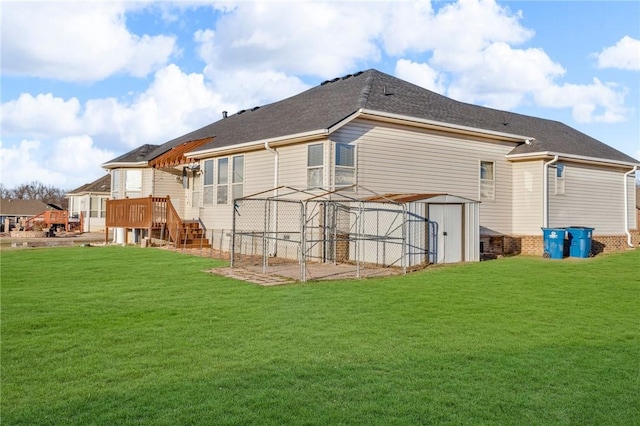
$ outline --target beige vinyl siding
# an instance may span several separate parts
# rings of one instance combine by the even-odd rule
[[[176,175],[156,169],[149,169],[153,174],[153,196],[164,197],[169,196],[174,207],[180,216],[184,218],[185,212],[185,206],[184,202],[185,198],[185,191],[183,188],[182,183],[176,180],[177,175]]]
[[[147,197],[154,194],[154,175],[156,170],[152,168],[143,168],[142,171],[142,197]]]
[[[512,164],[513,179],[513,233],[517,235],[539,235],[543,224],[543,161],[529,161],[527,162],[518,162]]]
[[[512,192],[511,188],[512,166],[504,157],[514,148],[514,143],[491,142],[479,140],[390,124],[381,125],[367,120],[355,120],[333,134],[332,141],[343,143],[358,142],[357,157],[357,183],[379,193],[391,192],[404,193],[418,192],[423,193],[446,193],[479,201],[479,175],[480,161],[495,161],[495,200],[483,200],[480,206],[481,234],[510,234],[512,226]]]
[[[275,155],[265,150],[247,152],[244,156],[244,196],[248,196],[253,194],[273,188],[274,182],[274,169]]]
[[[555,195],[553,190],[555,175],[555,169],[549,167],[549,227],[580,226],[593,227],[595,235],[620,234],[624,232],[624,202],[623,171],[579,164],[565,162],[565,195]]]

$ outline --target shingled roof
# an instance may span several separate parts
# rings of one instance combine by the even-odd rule
[[[553,153],[635,164],[640,163],[633,158],[560,122],[478,106],[454,100],[384,73],[371,69],[331,80],[284,100],[263,106],[241,111],[194,131],[169,141],[154,150],[151,154],[157,156],[183,143],[206,138],[214,138],[211,142],[199,147],[196,152],[229,147],[243,143],[280,138],[287,136],[328,129],[362,110],[374,111],[493,132],[535,138],[531,144],[522,143],[515,147],[511,154]]]
[[[111,174],[107,174],[90,183],[85,184],[73,190],[68,192],[68,194],[96,193],[109,193],[111,189]]]
[[[145,144],[126,153],[107,162],[103,164],[103,167],[113,164],[130,163],[139,163],[148,161],[155,157],[150,157],[150,154],[159,147],[159,145]],[[167,148],[164,152],[171,148]]]

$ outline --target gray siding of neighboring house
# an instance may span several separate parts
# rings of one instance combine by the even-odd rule
[[[554,189],[555,169],[549,168],[549,227],[583,226],[595,228],[594,235],[616,235],[624,233],[624,198],[623,181],[624,170],[608,168],[572,163],[565,163],[565,195],[554,195]],[[635,198],[632,193],[633,187],[633,178],[629,178],[629,222],[632,226],[633,211],[632,209],[635,204]]]
[[[454,137],[430,131],[389,124],[379,124],[365,120],[355,120],[332,134],[332,141],[343,143],[357,143],[357,183],[379,193],[391,192],[400,193],[445,193],[475,200],[480,200],[479,170],[481,161],[495,161],[495,200],[481,200],[480,211],[480,223],[483,228],[481,233],[512,234],[512,164],[504,158],[514,147],[512,143],[482,141],[461,136]]]
[[[543,164],[542,160],[533,161],[519,162],[512,164],[513,178],[513,233],[516,235],[539,235],[543,224]]]

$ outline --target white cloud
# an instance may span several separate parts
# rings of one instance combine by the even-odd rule
[[[126,26],[125,18],[126,6],[121,2],[32,2],[3,2],[1,38],[3,39],[1,49],[4,73],[32,76],[70,81],[92,81],[101,80],[117,73],[127,73],[138,77],[146,75],[166,62],[175,49],[175,37],[163,35],[154,36],[144,35],[140,36],[130,33]]]
[[[567,84],[559,85],[550,85],[537,92],[534,96],[538,105],[549,108],[571,108],[574,120],[580,123],[598,122],[613,123],[625,121],[627,111],[623,104],[626,91],[616,90],[617,86],[610,84],[604,84],[594,77],[593,83],[588,85]]]
[[[1,183],[7,188],[12,188],[20,184],[35,181],[39,181],[48,185],[52,185],[56,186],[56,182],[63,182],[64,176],[58,172],[54,172],[43,166],[42,158],[38,158],[38,154],[41,150],[41,143],[37,140],[23,140],[16,146],[5,147],[3,142],[0,142],[0,163],[2,167],[2,174],[0,178]]]
[[[631,70],[640,71],[640,40],[634,39],[628,36],[625,36],[617,42],[615,46],[608,47],[602,50],[597,56],[599,68],[616,68],[626,70]]]
[[[311,75],[327,78],[353,71],[361,62],[380,59],[381,52],[375,40],[384,24],[384,12],[388,6],[376,3],[376,8],[365,2],[334,3],[308,2],[289,3],[285,2],[264,3],[260,2],[240,2],[232,12],[221,16],[215,24],[215,28],[197,32],[195,39],[200,45],[199,52],[201,57],[209,66],[210,72],[216,76],[239,69],[251,69],[261,73],[266,71],[300,75]]]
[[[104,98],[88,100],[83,107],[75,97],[67,100],[48,94],[34,96],[25,93],[14,101],[10,101],[1,105],[2,119],[2,131],[4,136],[18,136],[35,138],[72,136],[86,134],[116,150],[128,149],[147,143],[161,143],[219,119],[223,110],[237,107],[233,105],[224,105],[220,97],[206,85],[203,75],[197,73],[185,74],[176,65],[170,65],[156,72],[153,81],[147,90],[129,102],[120,101],[115,98]]]
[[[53,149],[46,163],[49,169],[66,175],[68,180],[79,178],[85,179],[86,176],[94,175],[100,165],[116,156],[113,151],[96,147],[91,137],[87,135],[82,135],[78,136],[71,136],[62,138],[54,142],[52,147]]]
[[[113,152],[95,147],[92,140],[89,136],[84,136],[68,137],[52,141],[40,140],[23,140],[16,144],[7,147],[6,142],[0,141],[0,164],[2,172],[0,176],[0,182],[7,188],[12,188],[20,184],[35,181],[56,187],[70,190],[82,184],[91,182],[104,173],[99,165],[115,156]]]
[[[67,100],[57,97],[50,93],[34,95],[23,93],[15,100],[2,104],[0,120],[3,134],[9,133],[24,134],[34,137],[62,135],[77,132],[80,128],[78,117],[80,110],[80,103],[77,98],[71,98]]]
[[[458,72],[454,74],[453,81],[448,90],[448,94],[454,98],[467,102],[478,103],[497,108],[506,109],[512,109],[522,104],[527,94],[536,93],[550,86],[555,78],[562,75],[565,71],[560,65],[552,61],[544,51],[535,48],[523,49],[514,49],[505,43],[499,42],[488,46],[482,51],[475,54],[475,60],[468,61],[464,70],[460,66]]]
[[[421,52],[433,50],[432,66],[455,72],[459,67],[466,68],[471,55],[476,55],[492,43],[501,42],[512,44],[520,44],[530,39],[534,35],[532,31],[520,25],[521,12],[513,13],[506,7],[501,6],[492,0],[464,0],[456,3],[450,3],[434,12],[428,3],[416,2],[404,3],[398,8],[391,4],[391,22],[384,24],[383,37],[386,49],[390,54],[399,55],[414,51]]]
[[[427,89],[441,94],[445,92],[444,76],[427,64],[414,62],[404,59],[402,59],[396,62],[395,73],[397,77]]]

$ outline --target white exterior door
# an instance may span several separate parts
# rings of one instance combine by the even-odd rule
[[[462,233],[462,205],[458,204],[429,204],[429,219],[438,224],[437,247],[437,263],[456,263],[462,261],[463,236]]]

